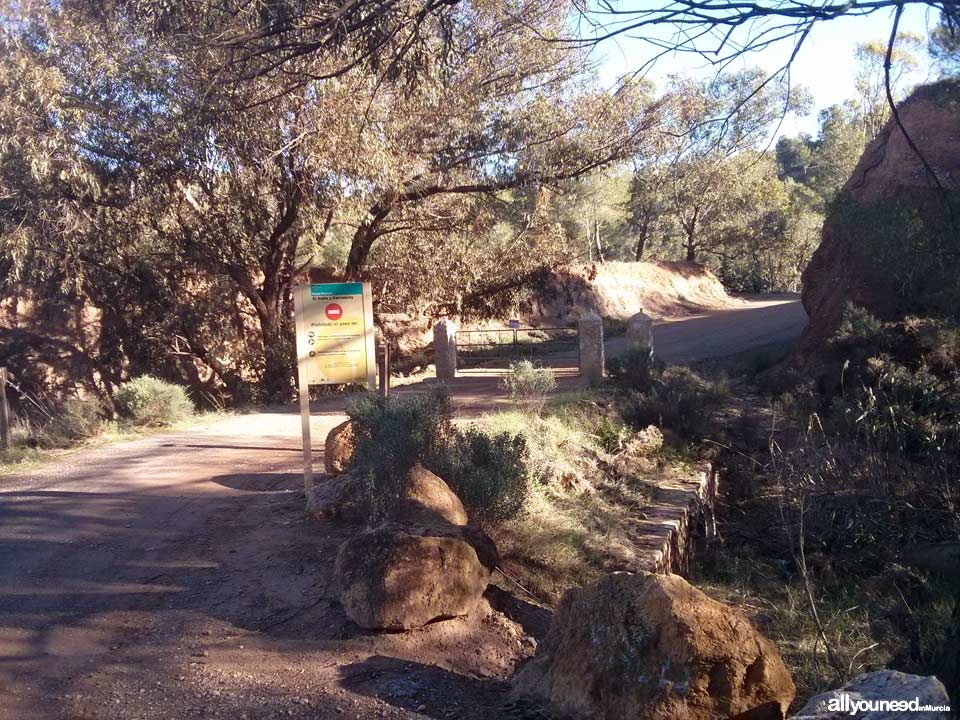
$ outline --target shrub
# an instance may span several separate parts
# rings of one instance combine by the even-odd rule
[[[485,521],[503,521],[512,518],[522,509],[528,493],[527,447],[523,436],[506,433],[488,434],[475,426],[463,431],[455,430],[446,444],[425,465],[447,481],[460,498],[471,516]]]
[[[49,432],[61,439],[69,442],[79,440],[97,435],[102,431],[104,422],[102,415],[102,408],[98,400],[92,399],[69,398],[63,405],[49,427]]]
[[[709,423],[711,412],[728,395],[729,389],[724,381],[712,382],[705,380],[688,368],[680,366],[672,366],[667,368],[657,377],[652,380],[649,392],[633,394],[624,403],[623,416],[633,427],[644,428],[651,424],[662,425],[690,438],[703,434]]]
[[[351,466],[367,478],[368,502],[371,520],[381,521],[395,501],[402,495],[409,471],[415,464],[435,455],[440,447],[445,444],[450,433],[453,411],[449,395],[444,386],[437,386],[422,395],[382,397],[371,392],[348,405],[347,413],[352,421],[355,439],[355,448]]]
[[[620,355],[610,359],[606,363],[608,375],[617,386],[625,389],[645,391],[649,389],[656,372],[662,368],[662,364],[657,359],[651,349],[631,348]]]
[[[622,318],[604,317],[602,318],[603,328],[603,333],[605,338],[609,338],[626,334],[628,326],[628,320]]]
[[[953,215],[960,199],[957,189],[917,188],[902,188],[896,195],[873,203],[851,202],[845,197],[838,198],[831,213],[831,221],[838,236],[846,236],[859,239],[852,246],[856,255],[854,266],[863,268],[865,286],[878,296],[893,299],[901,311],[960,320],[960,286],[956,281],[960,267],[960,235],[956,231],[956,221]]]
[[[631,434],[630,429],[624,424],[612,419],[608,416],[604,415],[596,423],[594,433],[602,449],[607,453],[614,454],[622,450]]]
[[[848,302],[845,306],[841,323],[831,340],[835,348],[845,348],[879,344],[883,333],[883,324],[864,308]]]
[[[143,427],[159,427],[173,424],[186,419],[194,413],[195,409],[184,388],[149,375],[143,375],[121,385],[118,389],[114,398],[120,414],[134,426]]]
[[[523,360],[515,363],[511,363],[507,374],[503,380],[503,387],[509,391],[512,399],[527,408],[538,411],[542,409],[547,395],[556,388],[556,380],[553,372],[548,369],[536,366],[528,360]]]
[[[527,473],[527,448],[522,437],[506,433],[488,434],[477,428],[460,431],[452,426],[453,409],[446,389],[441,386],[423,395],[383,398],[377,395],[367,395],[351,404],[347,412],[353,422],[356,443],[352,464],[367,480],[367,502],[370,516],[374,523],[385,518],[393,504],[403,493],[410,469],[419,462],[445,480],[458,495],[472,516],[495,521],[511,517],[522,507],[526,495]]]
[[[868,360],[858,374],[860,382],[855,385],[842,397],[834,397],[831,406],[832,416],[848,434],[858,436],[871,447],[881,450],[902,453],[916,457],[932,453],[960,451],[960,383],[936,376],[926,365],[912,368],[896,362],[887,356],[882,355]]]

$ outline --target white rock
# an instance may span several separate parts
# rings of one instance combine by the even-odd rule
[[[882,670],[857,676],[840,688],[814,696],[792,720],[839,720],[854,717],[858,720],[903,720],[909,718],[920,720],[945,720],[950,717],[950,712],[945,710],[939,712],[913,711],[907,707],[882,709],[875,705],[864,712],[851,713],[857,702],[900,701],[908,703],[914,702],[920,706],[950,706],[950,701],[944,686],[935,676],[917,676],[890,670]]]

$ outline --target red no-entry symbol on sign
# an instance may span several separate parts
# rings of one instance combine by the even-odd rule
[[[325,307],[325,315],[329,320],[334,321],[341,319],[343,312],[342,306],[336,303],[331,303]]]

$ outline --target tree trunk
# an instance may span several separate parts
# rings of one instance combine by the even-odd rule
[[[352,239],[344,275],[347,280],[357,280],[361,279],[364,267],[371,251],[373,244],[379,236],[379,228],[390,212],[392,207],[388,204],[374,206],[370,211],[368,219],[359,225]]]
[[[638,262],[642,262],[649,230],[647,224],[645,223],[639,230],[638,237],[635,249],[635,260]]]
[[[600,224],[599,220],[594,220],[594,246],[596,251],[597,259],[600,263],[605,262],[603,254],[600,230]]]
[[[272,403],[286,403],[292,395],[295,360],[294,340],[287,317],[282,313],[283,299],[289,288],[289,282],[279,280],[259,289],[249,275],[235,265],[230,271],[234,280],[255,309],[259,323],[264,356],[263,372],[260,383],[262,400]]]
[[[264,400],[269,403],[285,403],[291,398],[294,369],[294,342],[286,322],[282,322],[275,306],[266,316],[260,318],[262,340],[264,351],[264,370],[260,385]]]
[[[686,248],[686,262],[696,262],[696,251],[697,247],[696,242],[695,235],[692,231],[687,233]]]

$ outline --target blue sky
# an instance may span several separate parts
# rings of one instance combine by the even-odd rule
[[[893,11],[884,10],[865,17],[842,18],[817,24],[806,41],[793,65],[792,82],[806,87],[812,93],[815,108],[808,116],[787,119],[779,133],[793,135],[801,131],[816,134],[818,110],[855,96],[854,81],[855,66],[854,51],[857,43],[875,40],[886,41],[890,33]],[[652,55],[652,48],[639,40],[621,37],[604,43],[596,50],[601,81],[606,85],[612,85],[620,75],[635,71]],[[674,54],[660,59],[648,77],[658,82],[673,73],[703,74],[715,71],[702,58],[688,54]],[[900,31],[910,31],[926,37],[928,29],[936,24],[938,13],[924,6],[907,5],[900,23]],[[792,50],[792,45],[786,43],[749,55],[743,62],[743,66],[757,66],[772,71],[783,65]],[[930,69],[925,67],[912,75],[907,82],[916,83],[926,81]],[[624,2],[620,7],[627,8],[632,3]],[[926,62],[925,52],[921,59]]]

